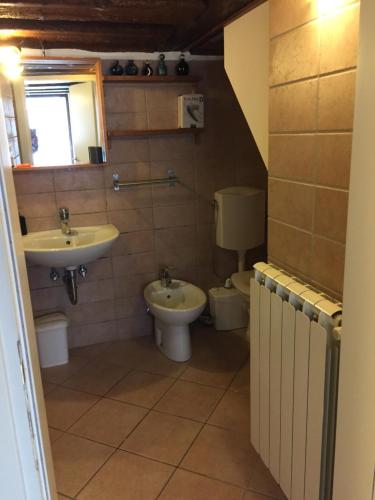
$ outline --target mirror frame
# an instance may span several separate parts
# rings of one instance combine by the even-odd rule
[[[95,77],[96,103],[98,120],[100,145],[104,150],[106,160],[102,164],[86,163],[81,163],[61,165],[36,166],[32,165],[31,167],[15,167],[14,171],[29,171],[30,169],[36,169],[40,170],[49,169],[75,168],[91,166],[96,167],[108,165],[108,138],[106,124],[104,97],[102,62],[100,58],[95,58],[63,57],[50,57],[46,56],[42,57],[34,56],[23,56],[21,60],[22,64],[33,62],[43,62],[51,65],[55,62],[61,62],[65,61],[70,62],[76,61],[75,62],[93,66]],[[72,73],[75,71],[72,68]]]

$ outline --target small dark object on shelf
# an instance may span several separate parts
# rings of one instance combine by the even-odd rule
[[[159,57],[159,63],[157,69],[157,75],[160,76],[166,76],[168,72],[167,70],[167,66],[165,62],[165,56],[164,54],[160,54]]]
[[[22,235],[27,235],[28,233],[27,227],[26,220],[24,216],[20,214],[19,217],[21,232]]]
[[[136,76],[138,73],[138,68],[134,62],[134,60],[129,60],[126,66],[125,67],[125,74],[129,76]]]
[[[179,62],[177,64],[175,69],[176,75],[181,76],[187,76],[189,73],[189,64],[185,61],[185,57],[183,53],[181,53]]]
[[[120,65],[118,60],[111,66],[110,71],[111,75],[118,76],[122,75],[123,73],[123,67]]]
[[[146,61],[142,69],[142,75],[145,76],[152,76],[153,74],[153,70],[151,66],[148,61]]]

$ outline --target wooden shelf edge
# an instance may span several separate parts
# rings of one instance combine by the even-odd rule
[[[113,138],[128,137],[144,136],[163,135],[181,134],[196,133],[204,129],[198,128],[176,128],[174,129],[158,129],[136,130],[112,130],[108,131],[108,137],[109,139]]]
[[[149,77],[145,76],[120,76],[106,75],[102,77],[104,83],[196,83],[200,81],[200,77],[192,76],[166,76],[153,76]]]

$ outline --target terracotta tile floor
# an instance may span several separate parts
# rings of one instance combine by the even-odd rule
[[[46,405],[59,498],[86,500],[253,500],[285,499],[283,495],[249,443],[249,377],[248,344],[238,333],[217,333],[210,328],[195,328],[192,333],[193,355],[189,362],[181,364],[170,361],[157,350],[151,337],[147,337],[80,348],[72,350],[69,365],[43,370]]]

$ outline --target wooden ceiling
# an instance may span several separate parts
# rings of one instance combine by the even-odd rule
[[[259,4],[265,0],[50,0],[24,0],[20,2],[0,2],[0,43],[11,43],[22,47],[37,48],[74,48],[95,51],[140,51],[144,52],[189,50],[196,54],[223,54],[223,26],[229,20]]]

